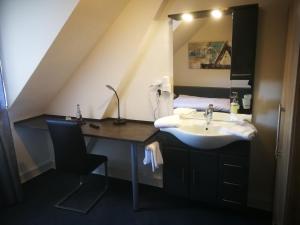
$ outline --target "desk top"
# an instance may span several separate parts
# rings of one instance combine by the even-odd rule
[[[84,136],[88,136],[92,137],[101,138],[111,139],[123,141],[142,143],[146,142],[159,131],[158,129],[153,126],[153,122],[140,121],[132,120],[127,120],[126,124],[122,125],[114,125],[113,122],[115,119],[111,118],[99,119],[101,120],[93,119],[85,119],[86,124],[82,125],[82,132]],[[48,130],[46,119],[64,119],[64,116],[44,115],[39,116],[20,121],[14,123],[15,127],[18,127],[34,129]],[[90,123],[100,126],[98,130],[89,126]]]

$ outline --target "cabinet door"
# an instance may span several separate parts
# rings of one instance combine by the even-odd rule
[[[191,165],[191,178],[190,193],[191,199],[195,200],[199,200],[204,202],[215,203],[217,199],[218,174],[218,156],[214,153],[206,153],[194,151],[191,151],[191,159],[190,157]]]
[[[256,40],[257,32],[257,25],[258,7],[259,6],[255,5],[248,6],[236,7],[233,10],[233,22],[232,45],[232,51],[231,74],[231,80],[253,80],[254,76],[255,64]]]
[[[164,167],[163,172],[164,188],[167,193],[172,194],[179,196],[188,197],[188,191],[189,169],[189,153],[187,150],[183,149],[176,148],[170,147],[163,148]]]

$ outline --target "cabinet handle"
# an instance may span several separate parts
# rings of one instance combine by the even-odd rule
[[[185,170],[186,169],[182,168],[181,173],[181,178],[183,183],[185,183]]]
[[[242,168],[242,166],[233,164],[224,163],[223,166],[233,167],[238,168]]]
[[[240,205],[243,203],[235,201],[226,199],[222,199],[222,201],[234,204]]]
[[[237,186],[240,187],[241,185],[242,184],[233,183],[224,181],[223,183],[227,185]]]

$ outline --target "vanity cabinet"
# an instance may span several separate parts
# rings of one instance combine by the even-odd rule
[[[196,149],[184,144],[171,134],[164,132],[159,132],[159,139],[164,161],[163,176],[164,190],[169,194],[188,198],[192,200],[203,202],[212,205],[218,205],[223,207],[240,208],[246,207],[247,203],[248,181],[250,141],[238,141],[218,149],[206,150]]]
[[[256,41],[257,33],[257,25],[258,9],[258,5],[248,5],[244,6],[233,7],[232,10],[233,19],[232,42],[231,74],[230,78],[232,80],[253,80],[255,68]]]

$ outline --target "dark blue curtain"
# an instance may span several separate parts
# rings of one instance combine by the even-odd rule
[[[12,205],[22,200],[22,193],[19,175],[18,174],[18,169],[16,159],[14,146],[11,132],[9,116],[7,109],[7,104],[4,84],[2,74],[1,61],[0,64],[0,207],[4,207],[7,206]]]

